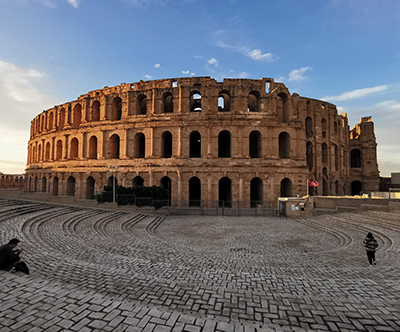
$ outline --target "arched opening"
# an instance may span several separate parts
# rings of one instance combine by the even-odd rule
[[[86,196],[85,194],[86,199],[94,199],[95,197],[95,181],[93,177],[91,176],[89,176],[86,181]]]
[[[305,127],[306,137],[309,138],[313,136],[313,128],[312,121],[311,117],[307,116],[309,117],[306,117],[305,122]]]
[[[250,112],[259,112],[259,105],[260,95],[258,91],[251,91],[248,96],[248,106],[247,111]]]
[[[134,157],[137,158],[145,158],[145,135],[142,133],[137,133],[135,136],[135,143],[134,148],[135,146]]]
[[[361,166],[361,151],[358,149],[352,149],[350,155],[350,160],[351,168],[360,168]]]
[[[116,134],[115,134],[110,137],[110,158],[113,159],[119,159],[120,157],[120,137]]]
[[[78,127],[80,126],[81,122],[81,115],[82,117],[81,110],[81,106],[80,104],[76,104],[74,108],[73,115],[73,127],[77,128]]]
[[[326,143],[322,143],[322,163],[327,163],[328,161],[328,147]]]
[[[232,207],[232,183],[231,181],[228,177],[224,177],[219,180],[219,206],[222,207]]]
[[[48,129],[49,131],[53,130],[54,124],[54,114],[51,112],[49,116],[49,127]]]
[[[42,190],[40,191],[45,192],[47,191],[47,179],[48,178],[44,177],[42,179]]]
[[[35,177],[34,184],[34,192],[38,192],[38,177]]]
[[[224,130],[219,133],[218,138],[218,158],[230,158],[231,156],[231,135],[229,131]]]
[[[190,158],[201,158],[201,136],[199,132],[198,131],[194,131],[190,133],[190,139],[189,154]]]
[[[323,192],[323,196],[328,196],[329,194],[329,187],[327,182],[324,178],[323,183],[323,189],[322,187]]]
[[[171,205],[171,179],[169,177],[165,176],[160,180],[160,186],[168,191],[168,205]]]
[[[292,195],[292,183],[290,179],[286,178],[285,178],[281,181],[280,190],[280,197],[291,197]]]
[[[100,119],[100,102],[96,100],[96,101],[93,102],[92,109],[92,113],[91,120],[94,121],[99,121]]]
[[[70,176],[67,181],[67,196],[75,196],[75,182],[76,182],[74,177],[72,176]]]
[[[290,136],[287,132],[283,132],[279,134],[279,157],[282,159],[286,159],[290,158]]]
[[[174,106],[173,94],[169,92],[168,92],[163,95],[163,112],[166,113],[173,113],[173,104]]]
[[[56,146],[56,160],[58,161],[62,159],[62,155],[63,145],[61,140],[58,140]]]
[[[334,148],[335,164],[335,170],[338,171],[339,169],[339,153],[338,148],[336,144],[334,144]]]
[[[122,99],[119,97],[115,97],[113,100],[112,105],[112,109],[111,120],[116,121],[121,120],[122,114]]]
[[[192,177],[189,181],[189,206],[197,206],[197,207],[201,206],[201,182],[199,178],[197,177]]]
[[[195,91],[191,93],[190,98],[190,112],[200,112],[202,111],[201,100],[201,94],[197,91]]]
[[[64,128],[65,124],[65,110],[63,107],[59,112],[59,128],[62,129]]]
[[[139,186],[143,186],[144,184],[144,179],[142,177],[138,176],[135,176],[137,177],[133,178],[132,182],[132,186],[134,187]]]
[[[138,101],[137,110],[137,114],[140,115],[145,115],[147,112],[147,97],[145,95],[141,94],[140,96],[139,94],[137,101]]]
[[[335,193],[337,196],[340,195],[340,190],[339,181],[336,180],[335,183]]]
[[[78,144],[79,146],[78,140],[77,138],[73,138],[71,141],[70,146],[71,147],[70,152],[70,159],[77,159],[78,157]]]
[[[327,124],[326,119],[323,118],[321,121],[322,134],[322,138],[326,138]]]
[[[50,142],[48,142],[46,143],[45,154],[45,161],[49,161],[50,160],[51,152],[51,147]]]
[[[98,155],[97,150],[97,138],[96,136],[92,136],[89,140],[89,159],[97,159]]]
[[[231,110],[231,101],[229,93],[226,91],[222,91],[219,93],[218,100],[218,111],[221,112],[230,112]]]
[[[286,123],[289,121],[289,116],[288,101],[288,97],[286,93],[281,92],[281,93],[278,94],[279,101],[278,106],[278,115],[280,119],[281,122]]]
[[[262,137],[260,132],[258,131],[252,131],[249,136],[249,154],[251,158],[261,158],[262,144]]]
[[[38,146],[38,153],[37,160],[38,162],[42,161],[42,147],[40,143]]]
[[[53,190],[52,195],[54,196],[58,196],[58,189],[59,181],[58,177],[54,177],[53,182]]]
[[[32,161],[33,163],[37,162],[37,151],[35,146],[34,145],[33,150]]]
[[[253,178],[250,182],[250,203],[252,208],[254,208],[258,205],[262,205],[263,197],[263,182],[260,178],[256,177],[257,178]]]
[[[171,158],[172,156],[172,134],[168,131],[167,131],[162,134],[162,158]]]
[[[356,180],[351,183],[351,194],[354,195],[361,195],[362,193],[362,183],[360,181]]]
[[[107,181],[107,186],[113,188],[114,184],[116,187],[118,183],[118,179],[114,176],[110,176]]]
[[[314,155],[313,150],[313,146],[312,142],[309,142],[309,140],[306,144],[306,158],[307,166],[310,172],[311,170],[312,172],[313,166]]]

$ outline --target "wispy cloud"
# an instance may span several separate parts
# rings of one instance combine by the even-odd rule
[[[160,63],[158,63],[153,66],[156,68],[160,68]]]
[[[67,2],[75,8],[77,8],[79,5],[79,0],[67,0],[69,1]]]
[[[164,5],[168,3],[170,1],[168,0],[120,0],[124,3],[125,3],[130,6],[139,7],[145,7],[157,5]]]
[[[364,97],[368,95],[384,91],[388,89],[388,85],[383,85],[379,86],[375,86],[377,87],[358,89],[342,93],[341,95],[337,96],[327,96],[320,99],[322,99],[328,101],[344,101]]]
[[[152,76],[148,75],[145,75],[145,78],[150,79],[152,79]]]
[[[182,71],[182,74],[186,74],[185,75],[189,74],[189,71],[187,69],[186,71]]]
[[[53,9],[57,7],[56,5],[58,1],[59,0],[13,0],[19,4],[29,4],[27,5],[34,4],[38,4],[48,8]],[[77,8],[82,0],[63,0],[65,1],[75,8]]]
[[[289,73],[289,77],[288,80],[291,81],[301,81],[307,78],[303,75],[308,71],[313,69],[310,67],[304,67],[302,68],[293,70]]]
[[[212,58],[207,61],[208,64],[218,66],[218,61],[214,58]]]
[[[248,57],[249,56],[254,60],[260,60],[273,61],[277,58],[270,53],[261,53],[263,52],[259,49],[254,49],[252,50],[247,52]]]

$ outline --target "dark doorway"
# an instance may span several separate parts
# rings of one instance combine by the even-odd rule
[[[171,158],[172,156],[172,134],[168,131],[167,131],[162,134],[162,158]]]
[[[361,195],[362,193],[362,183],[359,181],[356,180],[351,183],[351,194],[354,195]]]
[[[290,179],[286,178],[284,178],[281,182],[280,198],[281,197],[291,197],[292,195],[292,183]]]
[[[251,158],[261,158],[261,154],[262,144],[261,146],[262,138],[261,133],[258,131],[253,131],[250,133],[249,140],[249,154]]]
[[[165,176],[160,180],[160,186],[168,191],[168,200],[167,205],[171,205],[171,179],[169,177]]]
[[[252,208],[254,208],[258,205],[262,204],[263,198],[263,182],[260,178],[256,177],[257,178],[253,178],[250,182],[250,203]]]
[[[218,158],[230,158],[231,156],[231,135],[229,131],[223,131],[219,133],[218,138]]]
[[[199,178],[197,177],[192,177],[189,181],[189,206],[201,207],[201,182]]]
[[[76,182],[74,177],[72,176],[70,176],[67,181],[67,196],[75,196],[75,182]]]
[[[95,195],[94,196],[95,185],[95,181],[93,177],[91,176],[89,176],[86,181],[86,199],[94,199]]]
[[[189,146],[190,151],[189,153],[190,157],[191,158],[201,158],[201,136],[199,132],[198,131],[194,131],[190,133],[190,148]]]
[[[219,179],[219,206],[222,207],[232,207],[232,184],[231,180],[227,177],[226,177]]]

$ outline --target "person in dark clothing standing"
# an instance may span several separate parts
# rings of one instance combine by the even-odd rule
[[[363,242],[364,246],[366,249],[368,259],[370,266],[375,265],[376,265],[375,254],[376,250],[379,245],[378,243],[371,232],[369,232]]]
[[[10,270],[13,266],[16,263],[20,261],[20,259],[19,255],[22,251],[22,249],[16,249],[17,245],[21,242],[17,239],[13,238],[6,244],[2,246],[0,246],[0,270]]]

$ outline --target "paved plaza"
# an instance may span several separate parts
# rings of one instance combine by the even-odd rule
[[[91,331],[198,332],[331,331],[400,331],[400,212],[370,211],[319,216],[300,219],[265,217],[165,216],[46,204],[34,202],[0,199],[0,239],[3,244],[13,237],[20,238],[24,259],[30,268],[30,275],[0,271],[0,331],[50,332],[55,331],[87,332]],[[362,241],[368,232],[373,232],[379,243],[376,266],[369,266]]]

